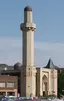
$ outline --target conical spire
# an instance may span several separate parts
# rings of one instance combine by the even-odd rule
[[[54,66],[52,59],[51,61],[51,57],[48,62],[46,67],[44,68],[55,68],[55,64]]]

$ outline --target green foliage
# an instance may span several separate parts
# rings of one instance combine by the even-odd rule
[[[58,75],[58,92],[59,96],[64,95],[64,73],[62,72],[61,71]]]

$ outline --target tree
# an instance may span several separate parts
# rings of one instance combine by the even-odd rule
[[[61,73],[58,73],[58,94],[59,96],[64,95],[64,73],[63,72],[59,72]]]

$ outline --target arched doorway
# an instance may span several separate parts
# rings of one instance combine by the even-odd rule
[[[46,96],[48,95],[48,79],[46,75],[45,74],[42,78],[42,90],[43,94],[41,95]]]

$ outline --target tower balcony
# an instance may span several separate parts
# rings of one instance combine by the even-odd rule
[[[23,31],[30,30],[35,31],[36,27],[36,24],[32,23],[21,23],[20,25],[20,29]]]

